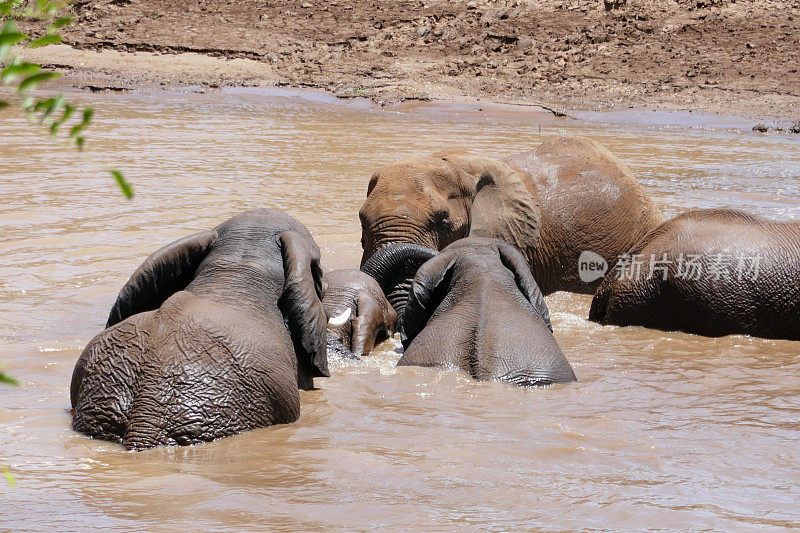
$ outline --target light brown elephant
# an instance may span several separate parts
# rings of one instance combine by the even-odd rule
[[[631,247],[661,223],[663,219],[649,196],[626,165],[600,144],[586,137],[564,136],[545,143],[531,151],[505,158],[504,162],[524,172],[539,200],[542,221],[540,241],[529,258],[536,281],[545,294],[560,290],[592,294],[603,279],[599,276],[591,282],[584,282],[579,275],[579,259],[582,252],[589,251],[602,257],[609,266],[615,264],[619,255],[626,253]]]
[[[515,246],[531,264],[534,276],[544,295],[560,290],[593,294],[602,277],[584,283],[579,277],[578,262],[582,251],[592,251],[610,264],[662,221],[661,217],[647,194],[626,166],[598,143],[584,137],[564,136],[543,144],[535,150],[501,160],[464,153],[443,153],[404,160],[382,168],[370,178],[366,200],[361,209],[363,264],[376,251],[392,243],[415,243],[438,250],[465,236],[498,238]]]

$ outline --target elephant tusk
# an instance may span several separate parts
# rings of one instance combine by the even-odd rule
[[[343,313],[338,316],[330,318],[327,325],[337,327],[343,325],[347,321],[350,316],[352,310],[348,307]]]

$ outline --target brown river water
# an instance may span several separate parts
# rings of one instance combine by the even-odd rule
[[[444,149],[463,149],[498,157],[525,150],[561,132],[586,134],[601,142],[629,164],[668,217],[690,207],[733,206],[778,219],[800,218],[800,136],[757,134],[735,130],[753,124],[728,118],[648,113],[588,117],[595,122],[556,119],[521,110],[490,114],[459,107],[378,109],[362,103],[343,104],[311,93],[239,91],[205,93],[153,92],[70,96],[97,105],[98,113],[88,135],[91,159],[58,147],[6,111],[0,117],[0,359],[22,387],[0,387],[0,465],[14,475],[16,488],[0,477],[0,530],[244,530],[380,529],[419,530],[614,530],[667,529],[742,530],[800,528],[800,343],[734,336],[716,339],[630,327],[606,327],[587,322],[590,297],[560,293],[548,298],[557,338],[580,382],[532,390],[472,380],[456,370],[394,368],[398,357],[391,340],[360,364],[334,363],[331,379],[317,379],[318,390],[302,393],[302,415],[298,423],[257,430],[209,444],[128,452],[114,444],[89,439],[70,430],[69,379],[84,343],[101,330],[117,291],[148,253],[178,237],[213,226],[236,213],[258,206],[271,206],[292,214],[308,226],[322,247],[325,269],[357,266],[360,254],[358,213],[370,174],[387,161]],[[136,199],[125,202],[103,169],[104,163],[121,167],[135,186]],[[616,119],[624,124],[604,126],[596,121]]]

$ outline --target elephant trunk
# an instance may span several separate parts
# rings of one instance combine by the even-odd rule
[[[403,314],[407,302],[412,281],[418,269],[427,261],[438,254],[436,250],[415,244],[403,243],[391,245],[381,249],[371,256],[360,269],[362,271],[376,279],[382,290],[399,317]]]

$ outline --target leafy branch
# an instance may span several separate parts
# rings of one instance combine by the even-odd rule
[[[30,3],[23,0],[0,0],[0,68],[0,87],[9,87],[15,90],[10,100],[0,98],[0,110],[13,106],[24,112],[32,123],[37,123],[54,139],[62,129],[68,129],[65,138],[79,150],[83,150],[85,143],[84,131],[91,122],[94,112],[91,106],[81,110],[66,102],[63,94],[47,98],[36,98],[31,93],[42,83],[56,79],[61,75],[37,64],[23,61],[16,55],[10,55],[15,46],[36,48],[62,42],[58,31],[72,22],[72,18],[68,16],[57,17],[57,13],[69,4],[63,1],[39,0]],[[44,20],[48,22],[45,34],[34,39],[19,31],[16,21],[24,19]],[[130,199],[133,195],[133,188],[119,170],[113,169],[109,171],[125,197]]]

